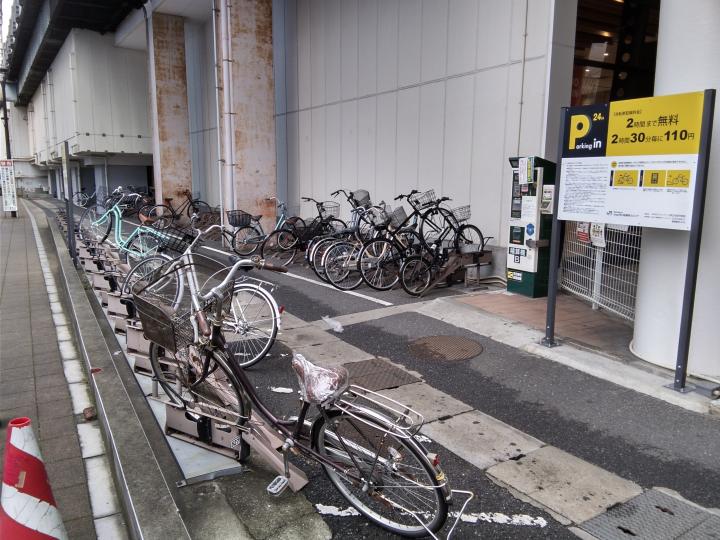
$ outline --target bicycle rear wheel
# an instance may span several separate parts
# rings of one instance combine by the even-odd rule
[[[371,521],[393,533],[408,537],[425,537],[428,531],[437,532],[443,525],[447,517],[448,509],[442,486],[438,480],[439,474],[417,442],[410,438],[402,438],[391,433],[392,423],[389,419],[381,420],[378,414],[371,418],[356,412],[354,417],[339,411],[333,411],[319,417],[312,429],[314,449],[338,466],[323,465],[327,476],[342,495],[360,512]],[[359,477],[360,481],[354,480],[352,476]]]
[[[163,244],[158,237],[151,233],[146,231],[139,231],[121,250],[121,257],[123,261],[132,266],[138,263],[146,257],[158,254],[163,249]]]
[[[329,236],[313,242],[309,258],[309,263],[314,273],[324,282],[329,282],[324,267],[323,259],[326,252],[332,245],[340,240],[334,236]]]
[[[169,206],[161,204],[151,205],[141,208],[139,212],[150,218],[152,227],[158,230],[163,230],[169,227],[174,222],[176,217],[173,211]]]
[[[278,330],[278,323],[280,316],[279,309],[272,295],[261,287],[249,284],[235,285],[229,311],[223,319],[223,330],[226,341],[226,349],[233,365],[246,369],[256,364],[265,357],[275,342]]]
[[[186,213],[188,218],[192,217],[193,213],[201,214],[204,213],[210,213],[212,210],[209,204],[201,200],[194,200],[187,206]]]
[[[155,298],[160,299],[167,305],[177,307],[183,295],[184,283],[177,271],[171,271],[169,263],[174,259],[166,255],[160,254],[145,258],[134,266],[127,274],[121,288],[121,295],[126,296],[132,295],[132,287],[140,281],[153,282],[146,289]]]
[[[175,353],[163,349],[153,342],[150,348],[150,360],[154,375],[167,398],[176,406],[198,415],[211,417],[216,422],[239,427],[245,424],[250,415],[250,405],[242,391],[242,387],[224,354],[219,351],[202,351],[191,345],[180,349]],[[243,439],[238,448],[240,461],[249,458],[250,447]]]
[[[108,236],[113,225],[113,218],[112,214],[105,216],[105,211],[103,207],[97,205],[93,205],[86,208],[81,216],[78,228],[81,239],[85,242],[92,242],[103,243]],[[105,220],[101,222],[99,220],[104,217]]]
[[[233,234],[232,247],[237,254],[244,256],[252,255],[260,246],[264,237],[263,232],[252,226],[245,226],[240,228]]]

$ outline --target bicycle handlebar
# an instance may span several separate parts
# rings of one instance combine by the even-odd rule
[[[235,274],[242,268],[253,268],[265,269],[280,272],[287,272],[286,268],[277,266],[266,262],[258,257],[254,257],[250,259],[243,259],[237,260],[228,273],[226,277],[221,283],[214,287],[205,295],[198,295],[201,299],[206,301],[210,299],[211,297],[222,298],[221,291],[225,289],[235,277]]]
[[[401,194],[396,197],[395,198],[396,201],[404,198],[408,198],[417,193],[419,193],[419,190],[413,189],[407,194]]]

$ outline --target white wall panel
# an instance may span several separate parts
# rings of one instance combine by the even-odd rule
[[[444,123],[445,97],[445,82],[438,82],[422,86],[420,93],[419,153],[419,167],[418,182],[420,190],[434,188],[441,192],[443,167]]]
[[[427,81],[437,79],[446,76],[447,42],[448,0],[423,0],[422,9],[422,24],[421,49],[422,53],[421,68],[421,81]]]
[[[303,109],[311,106],[311,92],[312,82],[311,59],[311,23],[310,0],[297,0],[297,52],[298,108]]]
[[[287,110],[278,112],[294,111],[298,109],[299,105],[298,96],[298,50],[298,4],[297,0],[284,0],[285,7],[284,12],[283,28],[285,33],[285,42],[286,51],[284,56],[286,69],[285,78],[285,87]],[[274,28],[273,33],[277,32],[279,28]]]
[[[312,138],[311,143],[311,173],[312,197],[321,200],[327,196],[326,183],[326,108],[317,108],[311,110],[311,134]]]
[[[379,3],[378,22],[378,38],[377,42],[378,50],[378,92],[393,90],[397,88],[398,75],[397,71],[398,59],[398,0],[384,0]]]
[[[351,99],[357,97],[358,93],[358,0],[341,0],[341,95],[342,99]]]
[[[326,94],[325,103],[331,103],[340,100],[341,94],[341,26],[342,22],[341,17],[341,4],[335,0],[326,0],[325,13],[324,43],[325,55],[325,90]]]
[[[477,29],[479,4],[477,0],[450,0],[448,16],[448,64],[447,69],[448,75],[463,73],[473,70],[476,62],[477,44]]]
[[[325,81],[325,59],[327,52],[325,40],[325,18],[327,10],[326,6],[327,0],[310,0],[310,57],[311,79],[311,106],[317,106],[326,103]]]
[[[358,90],[359,96],[364,96],[376,92],[377,88],[377,53],[378,5],[378,0],[361,0],[358,4],[359,36],[359,59],[358,82]]]
[[[388,93],[377,96],[377,140],[376,179],[373,195],[377,201],[383,199],[391,205],[395,194],[396,152],[397,128],[397,93]]]
[[[526,49],[526,57],[533,57],[546,54],[548,47],[548,42],[550,34],[550,17],[553,0],[531,0],[528,5],[528,33]]]
[[[294,50],[287,47],[285,43],[286,31],[285,26],[287,2],[283,0],[273,1],[272,10],[272,22],[273,28],[278,29],[272,33],[274,57],[273,66],[273,70],[275,93],[275,106],[277,113],[283,113],[287,112],[287,93],[285,81],[285,77],[287,72],[286,55],[288,50]],[[186,40],[187,38],[187,32],[188,22],[186,19]],[[186,56],[191,52],[186,50]],[[212,52],[212,46],[209,51]]]
[[[341,108],[339,104],[334,104],[326,108],[325,160],[325,175],[326,179],[325,190],[321,193],[323,197],[328,197],[331,192],[343,187],[341,180]]]
[[[299,135],[299,114],[295,112],[286,115],[287,123],[287,142],[286,146],[287,166],[287,204],[291,207],[300,205],[300,197],[304,195],[301,182],[301,176],[299,168],[300,164],[299,147],[300,138]]]
[[[474,98],[474,79],[470,77],[461,77],[447,80],[446,92],[444,163],[442,192],[444,196],[452,197],[452,206],[459,206],[469,200],[470,192],[471,169],[473,136],[473,119],[472,110]]]
[[[511,40],[512,36],[522,38],[511,33],[511,25],[513,10],[513,2],[509,0],[480,0],[478,12],[477,49],[477,68],[481,69],[504,64],[509,60]]]
[[[311,111],[307,110],[301,110],[298,116],[298,157],[297,155],[299,178],[299,192],[301,196],[313,197],[312,172]],[[303,208],[302,215],[312,215],[312,211],[315,207],[303,202]]]
[[[354,190],[359,188],[358,181],[358,102],[354,100],[341,104],[341,184],[346,189]]]
[[[416,0],[399,0],[398,51],[398,86],[402,87],[418,83],[420,81],[421,59],[422,3]]]
[[[372,97],[358,100],[358,187],[364,189],[371,191],[371,195],[374,196],[372,191],[375,186],[376,138],[377,134],[376,129],[376,98]]]
[[[546,62],[544,57],[526,62],[524,78],[524,89],[522,115],[522,126],[520,142],[520,155],[541,155],[543,151],[542,145],[543,141],[544,128],[545,94],[546,90],[544,79],[546,71]]]
[[[418,177],[419,122],[420,106],[420,90],[417,86],[398,92],[397,137],[396,189],[398,193],[406,193],[417,187]]]

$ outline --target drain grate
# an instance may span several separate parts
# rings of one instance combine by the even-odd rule
[[[612,508],[606,512],[582,524],[580,528],[591,534],[599,540],[607,540],[630,539],[634,537],[661,540],[683,538],[718,538],[718,536],[695,536],[697,530],[704,530],[706,522],[719,519],[710,513],[656,490],[650,490],[624,503]],[[692,529],[692,534],[687,533]]]
[[[473,358],[479,355],[483,352],[483,348],[481,344],[475,340],[460,336],[437,335],[424,337],[409,342],[408,347],[411,353],[416,357],[437,360],[455,361],[466,360]]]
[[[414,383],[422,381],[412,375],[382,359],[376,358],[370,360],[347,363],[343,366],[348,370],[350,377],[350,383],[358,385],[372,391],[376,391]]]

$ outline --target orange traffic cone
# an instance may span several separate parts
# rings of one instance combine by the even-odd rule
[[[0,495],[0,539],[6,540],[67,539],[67,534],[50,487],[38,445],[33,432],[29,418],[22,417],[11,420],[8,425],[2,484],[2,491]]]

